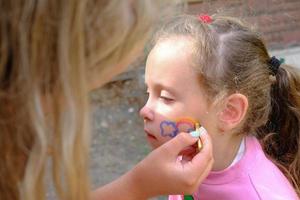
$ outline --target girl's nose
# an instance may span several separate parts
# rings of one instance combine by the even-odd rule
[[[154,119],[154,113],[149,107],[148,108],[146,104],[140,111],[139,113],[142,118],[147,121],[153,121]]]

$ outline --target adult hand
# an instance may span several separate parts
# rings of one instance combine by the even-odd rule
[[[198,138],[194,138],[186,133],[181,133],[174,138],[152,152],[134,168],[116,180],[95,190],[91,195],[92,200],[108,199],[125,200],[138,200],[147,199],[154,196],[170,194],[190,194],[194,192],[200,184],[206,177],[211,169],[213,162],[211,141],[208,134],[203,134],[201,138],[203,142],[203,148],[198,154],[188,153],[188,159],[181,160],[177,159],[179,155],[185,155],[184,151],[197,142]]]
[[[134,183],[137,183],[137,188],[140,193],[141,197],[146,198],[157,195],[170,194],[190,194],[194,192],[200,184],[206,177],[210,171],[213,163],[212,151],[212,147],[210,139],[207,133],[203,134],[201,138],[203,142],[203,149],[191,159],[185,159],[184,162],[178,160],[178,157],[183,151],[197,142],[198,138],[194,138],[186,133],[181,133],[171,140],[153,151],[132,170],[132,174],[135,179]]]

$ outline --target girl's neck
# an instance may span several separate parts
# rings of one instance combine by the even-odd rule
[[[240,145],[244,136],[243,134],[233,135],[229,135],[223,134],[225,135],[220,136],[217,138],[213,138],[213,146],[214,164],[212,168],[213,171],[218,171],[223,170],[230,166],[238,152]]]

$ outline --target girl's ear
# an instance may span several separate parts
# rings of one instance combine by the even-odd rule
[[[221,110],[218,115],[218,119],[220,123],[219,126],[220,130],[225,131],[229,131],[237,127],[243,120],[247,112],[248,106],[248,101],[247,97],[239,93],[235,93],[226,98]]]

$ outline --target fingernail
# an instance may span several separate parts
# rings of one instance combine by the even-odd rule
[[[190,132],[190,135],[193,137],[197,138],[202,137],[200,136],[206,133],[206,130],[202,127],[200,127],[200,128],[194,131]]]
[[[200,138],[203,134],[204,136],[207,132],[205,128],[204,127],[200,127],[199,131],[200,133]]]
[[[190,135],[193,137],[198,138],[200,136],[200,132],[197,130],[190,132]]]

